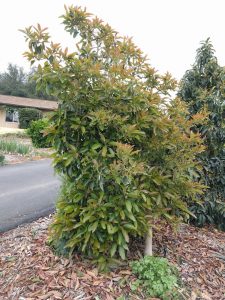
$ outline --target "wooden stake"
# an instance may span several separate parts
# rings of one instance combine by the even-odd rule
[[[148,233],[146,237],[145,246],[145,255],[152,256],[153,252],[152,254],[152,229],[150,226],[149,229]]]

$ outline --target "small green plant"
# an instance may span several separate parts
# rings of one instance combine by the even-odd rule
[[[168,260],[164,258],[148,256],[146,256],[138,261],[136,261],[131,263],[132,271],[138,278],[132,286],[132,289],[135,290],[140,286],[142,286],[147,294],[151,297],[158,297],[163,300],[179,299],[178,292],[177,293],[178,285],[178,275],[177,277],[178,272],[176,268],[168,263]]]
[[[3,139],[0,142],[0,150],[5,153],[17,153],[22,155],[26,155],[31,152],[31,147],[27,145],[21,144],[15,141],[7,141]]]
[[[23,108],[19,109],[19,127],[23,129],[28,129],[32,121],[34,121],[38,120],[42,118],[42,112],[40,110],[32,108]]]
[[[0,153],[0,166],[2,166],[4,164],[5,160],[5,156],[4,155]]]
[[[27,130],[27,133],[31,138],[33,145],[37,148],[46,148],[50,147],[50,145],[48,141],[46,135],[45,137],[44,131],[48,126],[48,120],[46,119],[39,119],[41,120],[33,121],[32,122],[30,126]]]

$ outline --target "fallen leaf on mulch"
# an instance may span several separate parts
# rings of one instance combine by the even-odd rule
[[[136,279],[129,270],[123,270],[119,269],[108,274],[99,274],[95,266],[92,266],[91,262],[86,260],[82,260],[78,255],[72,260],[55,256],[46,244],[47,236],[47,228],[52,219],[48,218],[42,218],[37,221],[10,231],[0,235],[0,299],[3,300],[31,300],[35,299],[44,300],[62,299],[67,300],[85,300],[92,299],[111,300],[116,299],[120,296],[132,293],[128,284]],[[126,285],[122,287],[119,282],[126,276]],[[134,295],[131,299],[144,299],[140,293],[140,297]]]
[[[193,291],[195,292],[196,297],[192,299],[219,300],[225,300],[225,232],[220,232],[211,227],[203,228],[198,228],[188,225],[182,224],[178,233],[176,234],[172,232],[170,226],[164,226],[158,231],[154,233],[154,238],[157,252],[162,254],[166,252],[166,256],[170,262],[178,266],[183,282]]]
[[[139,295],[133,295],[129,285],[136,280],[127,264],[108,274],[99,273],[95,266],[90,261],[82,259],[78,254],[71,260],[55,256],[46,244],[48,228],[52,218],[42,218],[37,221],[17,228],[0,235],[0,300],[53,300],[57,299],[70,300],[86,300],[91,299],[114,300],[123,295],[129,295],[129,299],[146,299],[140,290]],[[160,229],[154,232],[154,246],[155,253],[162,256],[166,254],[170,262],[177,265],[184,283],[190,288],[190,297],[186,300],[221,300],[225,299],[225,262],[223,258],[225,253],[225,234],[211,228],[199,229],[184,224],[178,233],[174,234],[169,226],[163,225]],[[132,243],[132,250],[129,255],[129,259],[137,259],[143,252],[144,243],[141,239]]]

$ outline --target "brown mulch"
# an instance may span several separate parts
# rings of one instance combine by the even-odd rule
[[[46,244],[47,236],[47,228],[52,219],[47,218],[42,218],[37,221],[10,231],[0,235],[0,300],[29,300],[33,299],[48,300],[46,299],[83,300],[93,299],[100,300],[111,300],[116,299],[121,295],[130,294],[130,290],[129,283],[136,279],[128,268],[121,268],[106,274],[99,274],[95,266],[92,266],[90,261],[81,259],[79,256],[75,256],[73,261],[55,256]],[[144,299],[144,297],[137,297],[134,295],[131,299]]]
[[[198,228],[188,225],[183,224],[177,234],[173,234],[171,228],[167,226],[162,227],[161,230],[155,233],[155,243],[162,254],[165,254],[169,261],[177,266],[183,281],[192,291],[192,295],[196,295],[197,299],[202,299],[225,300],[225,232],[221,232],[212,227],[202,228]]]
[[[46,244],[48,227],[52,218],[42,218],[37,221],[17,228],[0,235],[0,300],[32,300],[36,299],[45,300],[63,299],[68,300],[86,300],[90,299],[103,300],[110,300],[117,299],[122,295],[126,295],[128,299],[146,299],[140,290],[138,296],[131,293],[130,285],[135,279],[127,263],[108,273],[99,273],[95,266],[89,261],[83,259],[77,255],[71,260],[55,256]],[[225,233],[219,232],[211,228],[200,229],[183,224],[180,231],[175,235],[169,226],[164,226],[154,234],[154,250],[157,255],[166,255],[169,261],[177,265],[183,280],[190,291],[190,296],[184,299],[191,300],[210,299],[225,300]],[[129,255],[131,260],[144,250],[141,240],[134,243],[132,250]]]

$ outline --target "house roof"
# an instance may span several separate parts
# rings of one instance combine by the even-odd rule
[[[6,105],[22,107],[39,108],[37,109],[47,110],[49,111],[56,110],[58,106],[58,103],[55,101],[44,100],[27,98],[22,97],[18,97],[5,95],[0,95],[0,105],[2,104]]]

